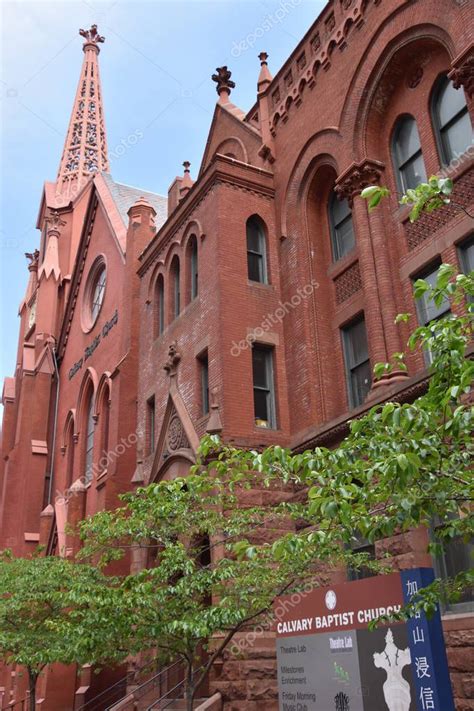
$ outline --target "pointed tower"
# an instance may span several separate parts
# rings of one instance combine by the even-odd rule
[[[56,187],[57,198],[62,201],[72,199],[79,191],[88,179],[98,172],[107,171],[109,167],[99,71],[98,57],[100,50],[98,44],[104,42],[104,38],[98,34],[96,25],[92,25],[90,30],[80,30],[79,34],[85,38],[83,46],[84,58],[81,72],[58,173]]]

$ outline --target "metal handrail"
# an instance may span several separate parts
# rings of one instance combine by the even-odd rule
[[[29,700],[29,696],[24,698],[18,701],[10,702],[7,706],[3,706],[1,707],[1,711],[6,711],[9,709],[13,709],[19,704],[21,704],[21,711],[25,711],[25,707],[24,705],[26,701],[26,704]]]
[[[153,707],[158,703],[166,698],[171,693],[186,683],[186,679],[184,679],[170,689],[167,693],[154,700],[151,705],[146,708],[146,711],[153,711]],[[159,711],[163,711],[167,708],[177,699],[173,698],[169,700],[169,702]],[[201,671],[205,665],[200,666],[197,671],[197,672]]]
[[[126,682],[130,674],[131,673],[127,673],[116,682],[109,687],[108,687],[94,697],[90,699],[76,711],[83,711],[91,704],[110,692],[118,686],[124,682]],[[139,673],[156,662],[156,659],[154,659],[144,664],[136,670],[136,673]]]
[[[162,669],[149,679],[144,682],[138,686],[131,693],[135,696],[138,691],[138,695],[147,686],[154,683],[158,679],[166,672],[167,672],[183,662],[179,659],[168,666]],[[115,701],[114,703],[107,707],[104,711],[110,711],[119,701]],[[81,711],[80,709],[77,711]]]

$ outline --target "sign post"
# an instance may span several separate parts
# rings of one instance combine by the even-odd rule
[[[455,711],[439,612],[429,621],[422,612],[407,623],[396,623],[378,627],[371,632],[368,628],[369,622],[379,616],[396,612],[433,579],[433,570],[425,568],[417,568],[387,575],[369,578],[328,588],[316,588],[280,598],[274,606],[276,636],[280,711]]]

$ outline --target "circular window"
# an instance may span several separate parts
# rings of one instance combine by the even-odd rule
[[[91,268],[87,281],[84,297],[82,316],[83,327],[85,331],[90,331],[96,322],[101,309],[105,293],[107,277],[107,273],[105,261],[101,256]]]

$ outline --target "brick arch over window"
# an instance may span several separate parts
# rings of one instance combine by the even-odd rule
[[[318,165],[327,164],[332,165],[338,173],[338,163],[343,160],[343,144],[342,137],[336,127],[329,127],[314,134],[303,147],[298,156],[291,171],[285,190],[281,213],[281,235],[285,238],[289,236],[296,237],[301,233],[300,227],[301,223],[301,201],[305,201],[307,191],[313,175]]]
[[[67,414],[63,431],[61,451],[66,458],[66,488],[70,487],[74,480],[75,443],[77,438],[75,417],[76,413],[75,409],[71,409]]]
[[[184,256],[185,254],[184,266],[185,272],[184,276],[185,286],[185,305],[187,305],[197,297],[199,292],[199,240],[196,234],[193,233],[189,235],[184,248]]]
[[[228,156],[243,162],[248,163],[248,154],[244,143],[238,137],[229,137],[219,144],[219,145],[214,153]]]
[[[168,316],[168,320],[170,323],[179,316],[182,310],[183,303],[182,294],[182,286],[181,282],[182,278],[181,260],[179,255],[175,253],[172,258],[169,264],[167,276],[168,286],[167,291],[168,309],[167,307]]]
[[[165,329],[167,324],[166,315],[166,272],[163,260],[160,260],[154,269],[148,283],[148,290],[146,302],[149,308],[149,328],[155,340]]]
[[[96,418],[94,408],[98,389],[99,381],[96,371],[92,368],[88,368],[83,378],[79,392],[77,410],[78,436],[78,446],[79,457],[78,472],[84,483],[90,482],[93,472],[94,443],[95,435],[95,426]]]
[[[112,388],[112,380],[108,372],[101,377],[97,391],[94,404],[94,411],[97,424],[97,430],[94,444],[97,449],[98,473],[103,474],[107,469],[110,434],[110,412]]]
[[[249,280],[266,284],[270,283],[269,262],[268,256],[269,252],[268,237],[268,230],[265,221],[257,214],[252,214],[246,221],[246,238],[248,277]]]
[[[433,53],[441,52],[445,55],[447,66],[456,54],[455,42],[443,26],[447,17],[439,15],[439,25],[426,23],[419,8],[412,6],[399,13],[407,16],[407,28],[402,32],[395,33],[395,28],[399,29],[399,23],[384,23],[379,29],[371,43],[368,53],[362,57],[349,88],[341,115],[340,130],[343,135],[352,136],[352,153],[356,161],[367,156],[374,159],[371,139],[377,139],[377,131],[371,127],[373,120],[384,113],[384,105],[399,81],[410,81],[407,66],[413,73],[417,68],[422,53],[427,53],[427,67]],[[423,20],[423,24],[416,24],[418,12]],[[407,12],[411,13],[409,19]]]

